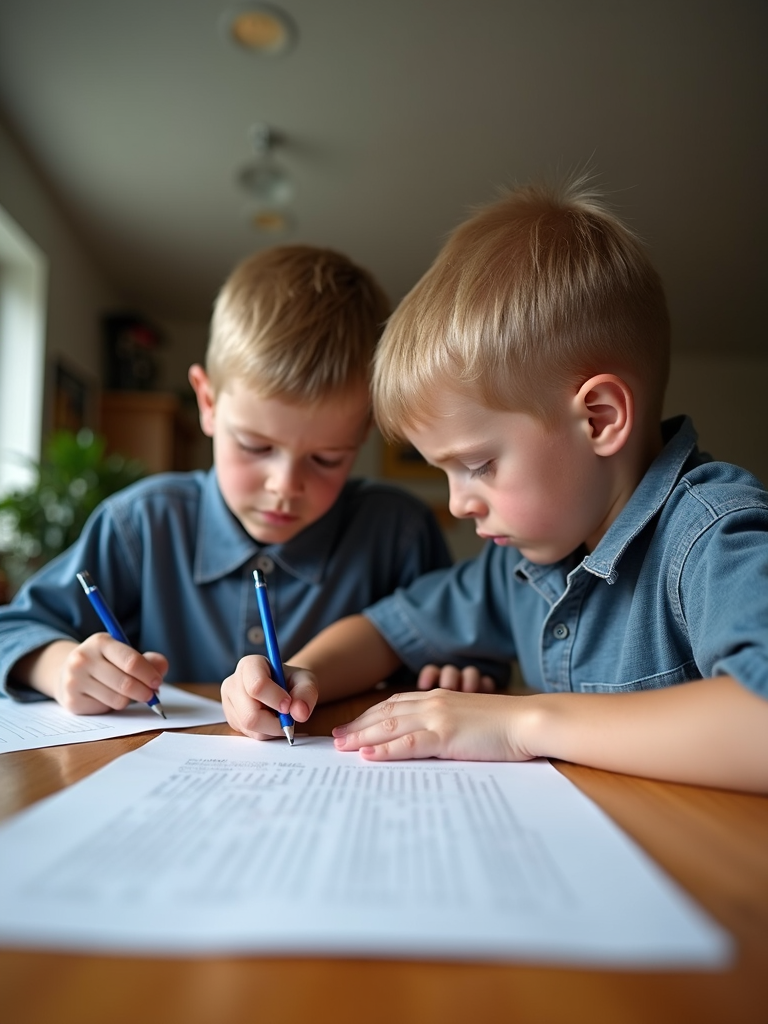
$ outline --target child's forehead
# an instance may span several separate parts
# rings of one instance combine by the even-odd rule
[[[311,401],[291,396],[265,393],[257,387],[237,381],[220,391],[217,400],[220,410],[235,428],[248,432],[272,436],[287,430],[303,429],[317,432],[318,440],[330,438],[339,443],[357,444],[360,430],[368,424],[370,417],[370,399],[367,386],[351,387],[338,394],[326,396]]]
[[[435,458],[446,460],[471,452],[490,444],[515,438],[517,443],[525,443],[530,436],[556,435],[560,423],[546,424],[532,412],[517,408],[500,409],[483,402],[481,398],[451,392],[442,394],[429,410],[423,410],[402,428],[406,439],[417,447],[426,447]]]

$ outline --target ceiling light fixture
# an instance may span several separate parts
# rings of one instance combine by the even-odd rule
[[[275,162],[273,153],[276,146],[284,142],[283,138],[266,124],[261,122],[253,125],[249,132],[255,156],[253,160],[239,171],[237,178],[240,185],[249,196],[246,214],[255,228],[275,234],[286,231],[291,223],[287,211],[294,197],[293,181],[287,171]]]
[[[286,170],[275,163],[273,153],[275,147],[284,140],[267,125],[263,123],[255,123],[249,131],[256,159],[241,169],[238,175],[239,183],[250,196],[259,203],[271,207],[284,207],[293,200],[293,184]]]
[[[229,9],[223,13],[220,23],[227,39],[242,48],[258,55],[269,56],[280,56],[288,52],[296,42],[297,32],[295,25],[288,15],[279,8],[270,4],[257,3],[244,5]]]

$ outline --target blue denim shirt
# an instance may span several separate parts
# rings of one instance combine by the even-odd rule
[[[31,699],[35,692],[8,683],[11,667],[26,654],[59,638],[80,641],[103,628],[76,579],[77,571],[88,569],[135,648],[162,652],[171,661],[167,681],[221,681],[245,654],[266,654],[251,572],[258,567],[267,575],[271,605],[283,656],[286,660],[320,630],[342,616],[357,613],[400,586],[406,586],[424,572],[451,564],[449,553],[433,515],[418,499],[394,487],[366,481],[348,481],[335,505],[321,518],[284,545],[259,545],[226,506],[212,471],[152,476],[107,499],[90,518],[76,544],[27,581],[9,606],[0,607],[0,683],[14,696]]]
[[[666,445],[593,552],[579,551],[554,565],[533,564],[514,549],[489,544],[477,558],[428,575],[370,608],[365,613],[407,665],[415,669],[426,663],[470,665],[480,659],[517,660],[528,686],[541,691],[618,692],[662,687],[727,673],[768,699],[768,495],[758,479],[733,465],[712,461],[698,450],[691,420],[681,417],[663,424]]]

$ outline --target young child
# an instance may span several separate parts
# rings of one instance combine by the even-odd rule
[[[0,609],[0,677],[8,694],[24,700],[47,694],[75,713],[97,713],[150,699],[164,677],[171,681],[220,681],[244,655],[265,652],[252,575],[256,567],[266,573],[280,646],[289,656],[335,619],[357,612],[426,571],[451,564],[446,546],[431,512],[415,498],[392,487],[347,478],[371,422],[369,378],[373,353],[388,310],[384,294],[369,274],[335,252],[304,246],[285,246],[261,252],[238,266],[220,291],[214,310],[205,367],[192,366],[188,375],[197,397],[202,430],[213,439],[214,468],[209,472],[155,475],[109,498],[94,513],[76,544],[26,583],[10,606]],[[100,624],[75,576],[80,570],[89,570],[136,650],[110,638]]]
[[[335,731],[337,748],[374,760],[419,757],[510,760],[549,756],[616,771],[699,784],[768,790],[768,494],[751,474],[698,452],[693,426],[685,417],[659,422],[668,369],[669,327],[663,287],[640,242],[603,205],[577,184],[565,188],[521,187],[478,213],[454,233],[432,267],[393,314],[376,355],[373,405],[384,432],[403,435],[449,478],[452,514],[473,519],[487,544],[479,558],[426,576],[356,616],[337,622],[294,656],[290,699],[272,683],[260,659],[246,659],[222,687],[230,724],[252,735],[267,736],[279,731],[263,705],[307,714],[316,700],[366,687],[401,663],[422,670],[418,692],[399,694]],[[517,659],[533,696],[448,692],[482,688],[471,664],[478,658]]]

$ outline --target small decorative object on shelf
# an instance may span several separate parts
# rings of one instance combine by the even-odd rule
[[[161,330],[139,315],[132,313],[107,314],[103,319],[103,332],[105,348],[105,386],[111,390],[150,390],[154,387],[158,372],[157,351],[165,341]]]

